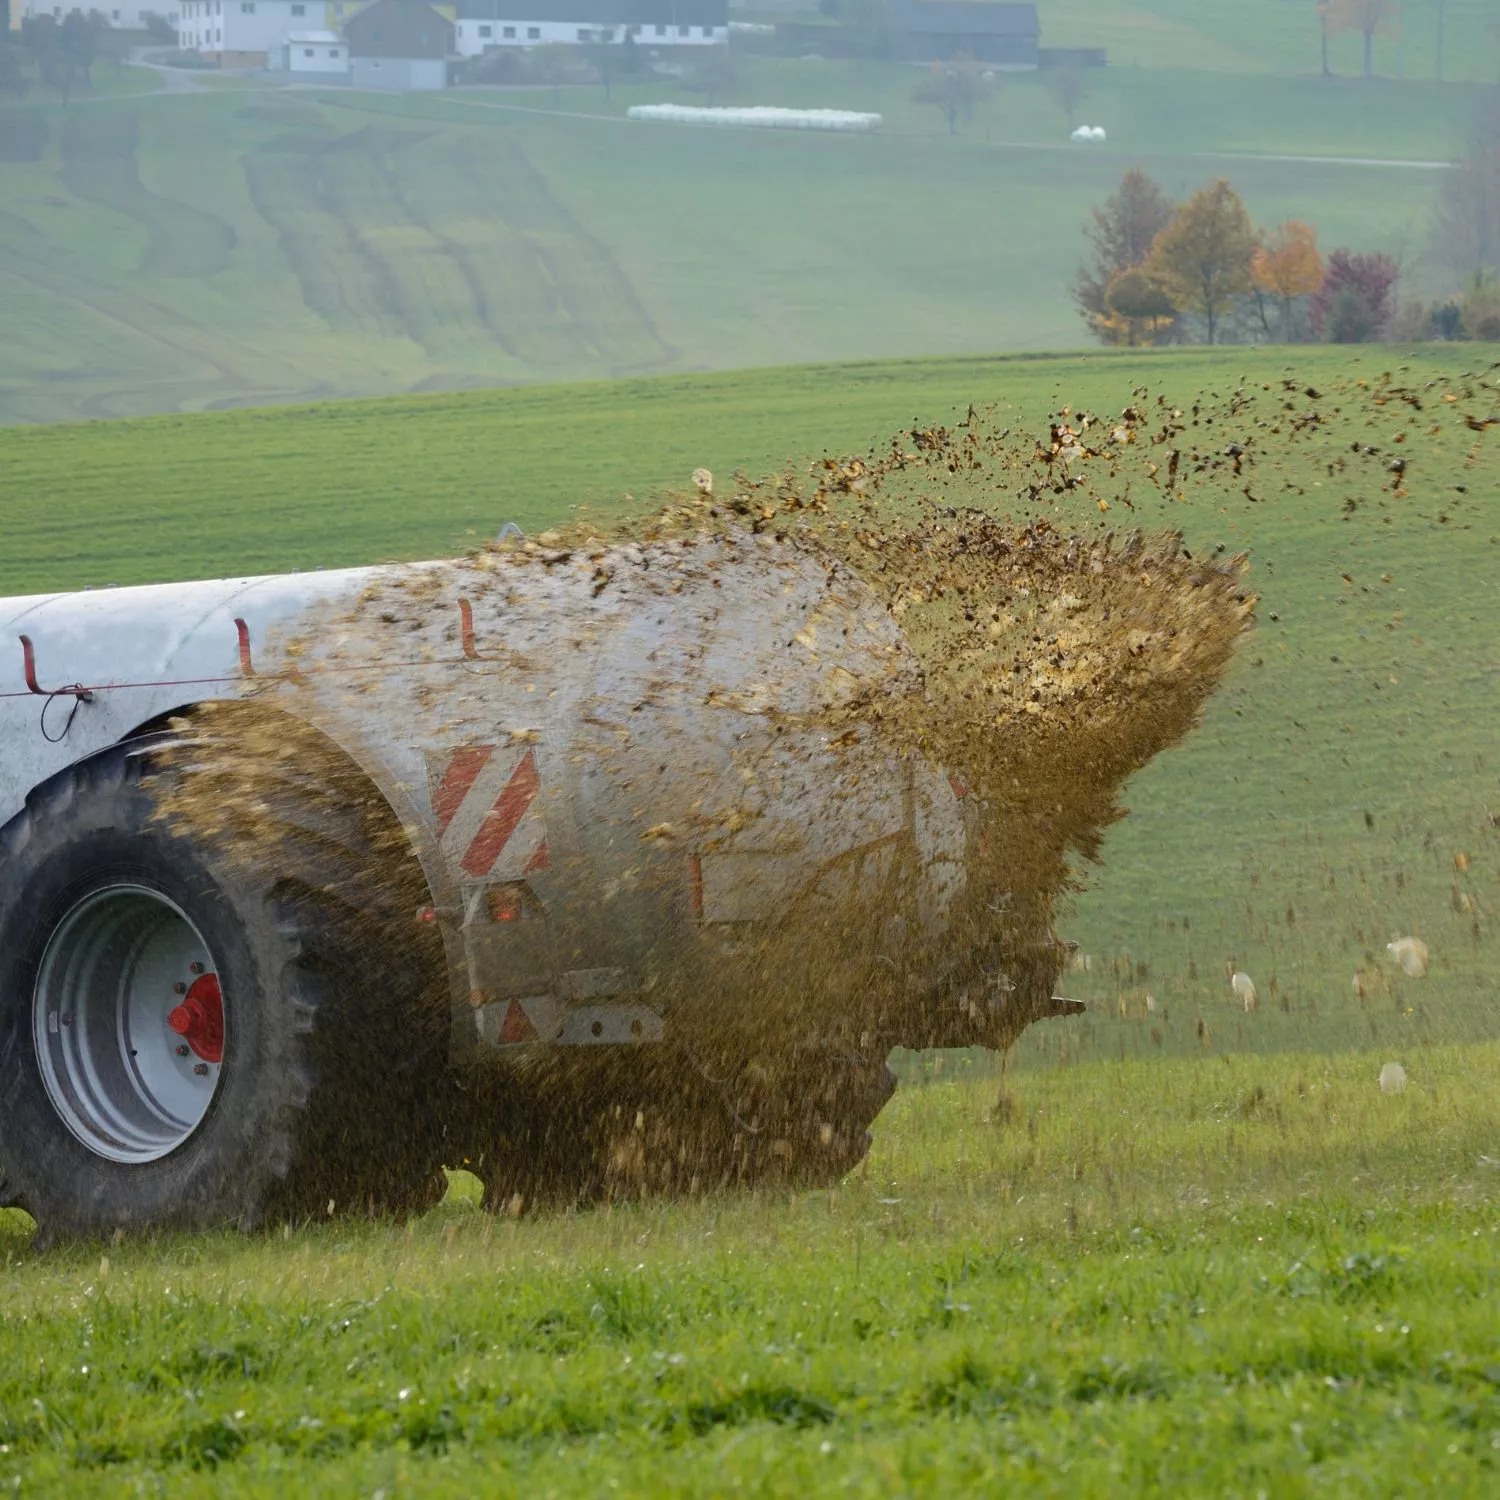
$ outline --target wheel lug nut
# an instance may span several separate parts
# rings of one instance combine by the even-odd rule
[[[186,1045],[178,1045],[175,1049],[175,1054],[179,1057],[185,1057],[189,1055],[190,1048]]]
[[[193,975],[201,975],[204,971],[204,965],[200,962],[194,961],[189,965],[190,971]]]
[[[208,1065],[200,1062],[194,1066],[193,1071],[195,1075],[202,1076],[206,1076],[209,1070]]]
[[[187,987],[184,982],[179,981],[173,983],[173,991],[175,994],[182,995],[186,994]]]

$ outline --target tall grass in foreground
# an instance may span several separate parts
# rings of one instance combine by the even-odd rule
[[[322,1225],[266,1239],[173,1238],[34,1256],[20,1215],[8,1216],[0,1369],[0,1484],[66,1493],[503,1493],[948,1492],[1020,1484],[1030,1493],[1088,1495],[1169,1485],[1208,1494],[1489,1494],[1500,1477],[1500,1045],[1409,1052],[1405,1092],[1381,1093],[1378,1053],[1092,1063],[1004,1080],[989,1069],[902,1090],[881,1120],[869,1165],[837,1191],[630,1205],[537,1220],[494,1219],[475,1209],[462,1178],[442,1209],[410,1227]]]

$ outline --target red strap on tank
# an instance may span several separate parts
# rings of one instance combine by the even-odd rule
[[[241,618],[235,618],[234,623],[237,631],[240,669],[244,677],[252,677],[256,675],[252,659],[249,629],[246,621]]]

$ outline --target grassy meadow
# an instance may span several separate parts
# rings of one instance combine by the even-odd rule
[[[1037,0],[1046,45],[1105,45],[1112,65],[1139,68],[1177,67],[1239,73],[1309,74],[1319,72],[1321,27],[1316,9],[1300,0],[1261,0],[1249,5],[1229,0]],[[1374,40],[1375,75],[1390,79],[1432,79],[1437,75],[1440,26],[1443,50],[1442,77],[1490,83],[1500,79],[1500,28],[1494,8],[1484,0],[1400,0],[1387,8]],[[1334,73],[1349,76],[1361,73],[1363,41],[1356,31],[1331,38],[1328,60]]]
[[[993,1075],[911,1087],[887,1109],[870,1162],[836,1191],[637,1205],[521,1222],[482,1213],[461,1179],[446,1205],[408,1227],[327,1224],[255,1241],[209,1235],[31,1253],[20,1215],[1,1216],[4,1360],[0,1362],[0,1480],[25,1494],[324,1495],[883,1495],[1021,1492],[1073,1497],[1128,1493],[1485,1496],[1500,1482],[1500,1053],[1493,1044],[1413,1052],[1405,1093],[1380,1093],[1377,1053],[1091,1065],[1030,1075],[1000,1098]]]
[[[750,60],[737,101],[880,110],[887,126],[867,139],[627,123],[630,103],[693,98],[671,80],[613,89],[461,91],[423,98],[227,85],[58,104],[40,93],[0,108],[0,421],[37,422],[375,394],[767,365],[1077,347],[1086,336],[1068,295],[1087,213],[1138,163],[1180,195],[1217,173],[1231,175],[1258,221],[1313,220],[1325,244],[1396,253],[1407,267],[1407,293],[1452,290],[1424,261],[1431,212],[1447,163],[1462,153],[1481,96],[1479,84],[1126,66],[1100,70],[1080,114],[1111,132],[1106,146],[1076,147],[1042,76],[1010,75],[954,140],[936,110],[911,103],[911,69],[807,60]]]
[[[1420,391],[1466,367],[1436,346],[1413,351],[1284,350],[1201,350],[828,366],[430,396],[0,431],[0,486],[9,498],[0,591],[14,593],[443,555],[486,540],[510,519],[534,532],[586,505],[601,518],[645,512],[695,467],[761,473],[806,454],[866,451],[909,422],[951,422],[973,402],[1000,424],[1040,430],[1063,407],[1118,412],[1142,383],[1180,407],[1245,382],[1266,421],[1302,389],[1350,383],[1339,417],[1306,442],[1271,438],[1247,479],[1201,478],[1167,500],[1137,473],[1107,521],[1181,530],[1190,549],[1248,553],[1260,620],[1198,731],[1126,788],[1131,816],[1115,828],[1062,927],[1091,963],[1068,980],[1091,1014],[1031,1032],[1018,1062],[1203,1050],[1200,1022],[1212,1048],[1402,1047],[1494,1036],[1500,1019],[1493,924],[1500,907],[1500,777],[1494,747],[1500,677],[1495,578],[1500,577],[1500,441],[1469,429],[1500,409],[1493,371],[1453,405],[1428,391],[1431,420],[1370,405],[1354,382],[1391,379]],[[1408,495],[1396,499],[1379,466],[1343,464],[1353,442],[1407,455]],[[1411,932],[1430,944],[1433,972],[1415,982],[1387,962],[1385,944]],[[1230,964],[1257,980],[1262,1009],[1246,1017],[1227,985]],[[1104,521],[1088,501],[1042,509],[1060,523],[1084,528]],[[983,502],[1022,515],[1028,508],[1000,490]],[[1462,350],[1480,369],[1491,360],[1475,345]]]
[[[1500,910],[1500,432],[1494,349],[1228,349],[989,357],[986,348],[1078,342],[1065,292],[1084,211],[1137,159],[1179,191],[1247,151],[1230,169],[1260,218],[1314,217],[1330,243],[1419,248],[1437,174],[1426,167],[1271,162],[1277,152],[1422,161],[1454,154],[1471,98],[1418,81],[1417,0],[1405,6],[1408,74],[1372,112],[1356,81],[1285,77],[1317,66],[1310,7],[1277,0],[1212,34],[1186,0],[1055,0],[1120,61],[1086,107],[1113,135],[1103,152],[1055,150],[1061,120],[1034,80],[1015,80],[956,143],[880,69],[779,68],[756,100],[888,107],[891,129],[868,142],[646,130],[617,121],[631,97],[489,97],[398,100],[222,90],[0,110],[0,418],[173,414],[0,430],[0,594],[439,555],[487,539],[509,518],[535,531],[585,505],[609,517],[644,511],[700,464],[720,474],[878,444],[905,424],[954,421],[971,403],[1039,434],[1057,410],[1119,411],[1143,383],[1181,410],[1244,389],[1257,435],[1323,410],[1311,436],[1263,443],[1245,477],[1207,476],[1164,496],[1138,470],[1103,517],[1089,501],[1039,504],[1061,526],[1179,527],[1195,554],[1247,552],[1260,621],[1197,731],[1127,787],[1129,809],[1058,926],[1081,947],[1067,986],[1089,1013],[1034,1028],[1005,1066],[967,1054],[905,1056],[868,1165],[833,1193],[742,1195],[516,1220],[481,1213],[462,1174],[445,1206],[411,1226],[328,1223],[261,1238],[174,1237],[37,1252],[24,1215],[0,1212],[0,1485],[47,1495],[945,1493],[1489,1496],[1500,1486],[1500,991],[1494,921]],[[1479,78],[1485,7],[1449,0],[1455,75]],[[1432,972],[1411,980],[1386,960],[1385,943],[1411,932],[1430,944]],[[1255,977],[1262,1005],[1248,1015],[1229,991],[1231,965]],[[1184,113],[1176,124],[1150,68],[1173,69]],[[1375,1082],[1386,1060],[1406,1066],[1408,1088],[1386,1095]],[[1020,517],[1038,509],[998,488],[985,503]],[[1383,379],[1422,400],[1373,402]]]

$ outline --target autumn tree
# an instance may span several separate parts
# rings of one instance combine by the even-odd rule
[[[973,60],[962,56],[946,62],[935,62],[913,90],[911,96],[913,102],[933,105],[939,109],[947,123],[949,135],[956,135],[959,122],[971,119],[975,106],[989,96],[990,84]]]
[[[1331,252],[1326,263],[1323,284],[1311,299],[1310,310],[1313,327],[1319,337],[1333,343],[1363,343],[1379,338],[1395,309],[1395,291],[1400,269],[1393,257],[1382,253],[1358,254],[1342,248]]]
[[[1337,34],[1348,31],[1359,31],[1363,40],[1363,66],[1364,78],[1373,78],[1373,38],[1384,28],[1395,12],[1394,0],[1326,0],[1325,37],[1330,32]]]
[[[1264,327],[1270,333],[1264,312],[1264,298],[1273,297],[1279,303],[1281,339],[1290,343],[1294,301],[1317,293],[1323,283],[1323,263],[1317,247],[1316,232],[1312,225],[1292,219],[1266,234],[1252,256],[1251,276]]]
[[[1141,267],[1157,237],[1171,220],[1176,208],[1167,193],[1142,170],[1134,168],[1124,176],[1118,189],[1100,206],[1093,209],[1085,233],[1091,252],[1088,262],[1078,270],[1074,290],[1074,301],[1096,337],[1107,343],[1132,341],[1132,329],[1119,327],[1114,321],[1119,315],[1109,302],[1109,289],[1121,273]]]
[[[1206,322],[1207,343],[1214,344],[1220,320],[1236,298],[1253,290],[1250,269],[1256,246],[1255,231],[1242,199],[1226,179],[1215,179],[1196,192],[1157,237],[1146,262],[1146,269],[1162,284],[1179,307],[1200,314]]]
[[[1132,346],[1144,343],[1156,343],[1175,326],[1179,310],[1164,284],[1143,267],[1136,266],[1122,271],[1109,284],[1104,298],[1111,320],[1108,326],[1115,337],[1113,341]]]

